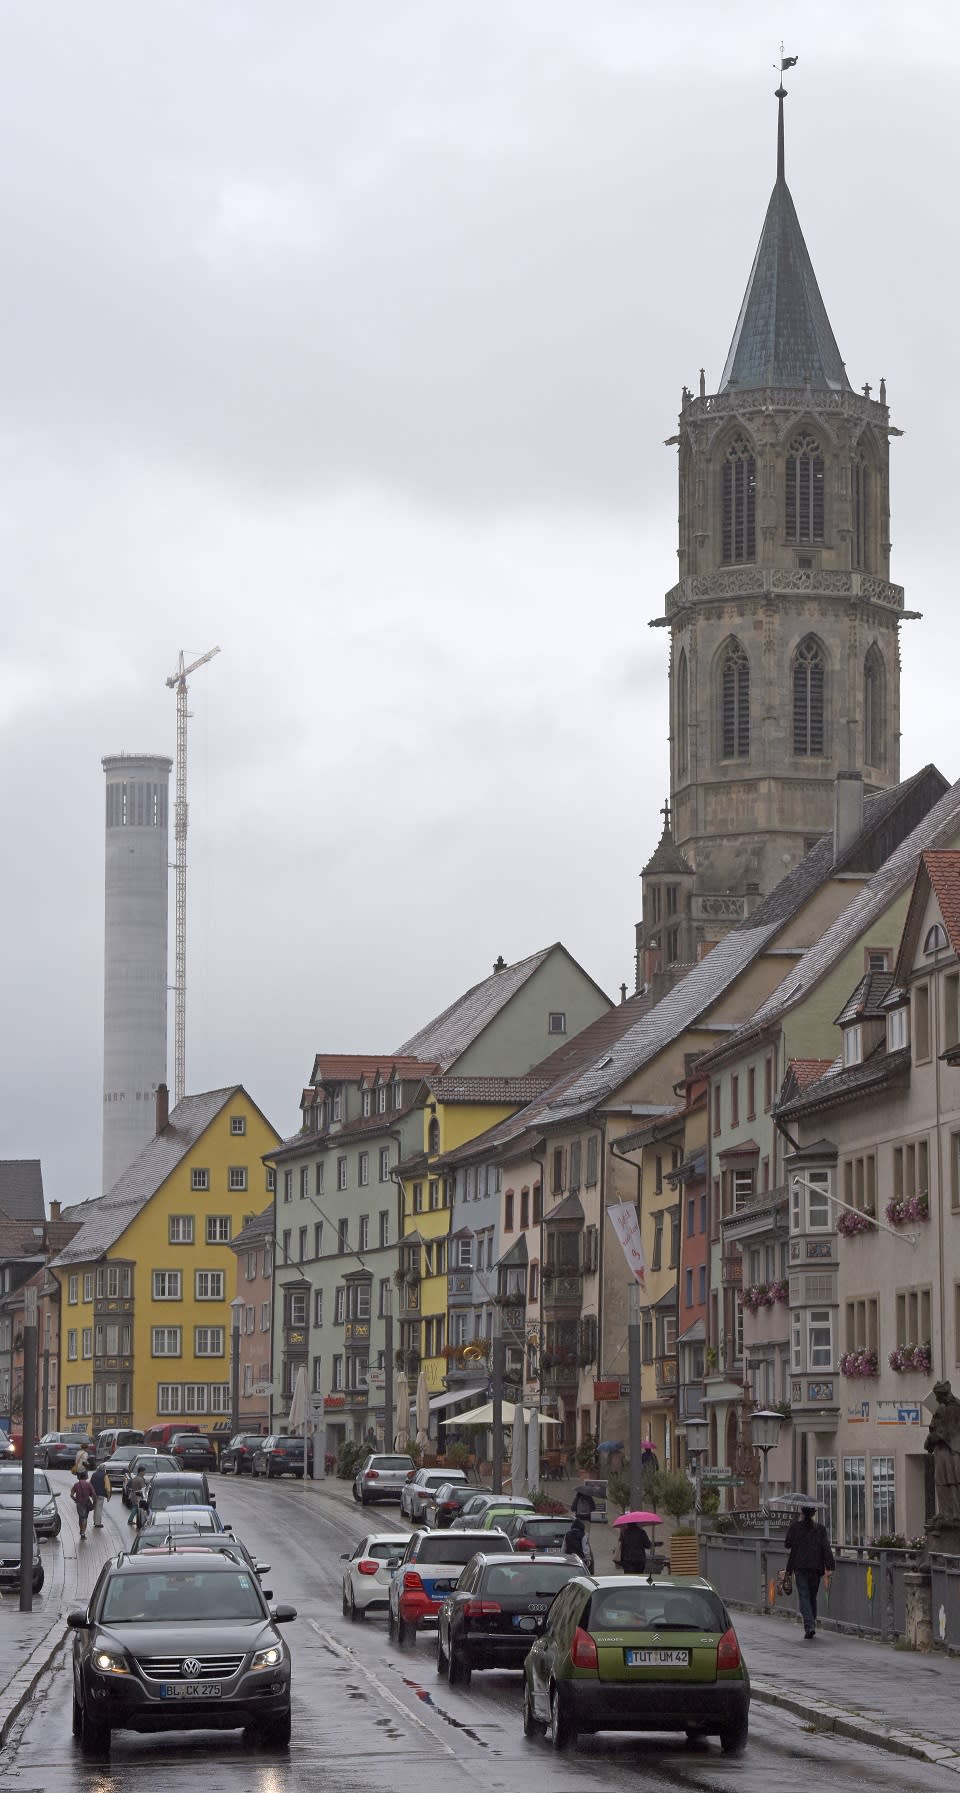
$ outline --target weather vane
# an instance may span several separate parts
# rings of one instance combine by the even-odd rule
[[[783,87],[782,76],[785,71],[797,64],[798,56],[788,56],[784,55],[785,46],[781,40],[779,63],[773,65],[781,75],[781,81],[776,97],[780,98],[785,97],[786,91]]]

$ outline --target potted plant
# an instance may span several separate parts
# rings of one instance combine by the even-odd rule
[[[674,1519],[675,1525],[669,1544],[671,1574],[699,1575],[699,1542],[694,1528],[682,1522],[693,1512],[696,1490],[685,1473],[678,1470],[659,1470],[651,1479],[656,1508]]]

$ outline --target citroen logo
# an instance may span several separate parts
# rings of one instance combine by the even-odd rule
[[[191,1657],[182,1660],[181,1671],[183,1676],[189,1678],[195,1678],[199,1676],[201,1671],[201,1663],[199,1659]]]

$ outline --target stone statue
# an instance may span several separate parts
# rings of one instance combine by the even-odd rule
[[[949,1381],[941,1381],[935,1384],[932,1392],[937,1404],[932,1414],[924,1447],[926,1451],[933,1453],[936,1506],[936,1517],[930,1529],[960,1526],[960,1401],[953,1395]]]

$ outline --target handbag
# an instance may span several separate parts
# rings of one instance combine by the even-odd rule
[[[793,1576],[791,1571],[787,1568],[783,1568],[777,1573],[776,1583],[777,1593],[784,1595],[788,1595],[792,1594],[793,1588]]]

